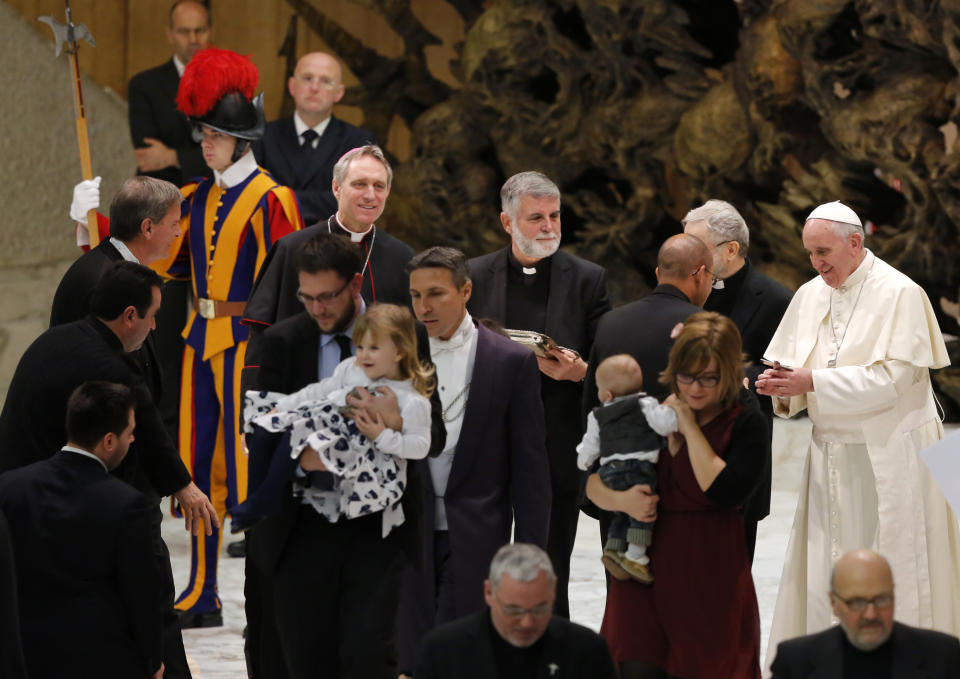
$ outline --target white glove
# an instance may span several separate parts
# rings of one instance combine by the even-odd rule
[[[74,221],[87,226],[87,215],[90,210],[94,210],[98,208],[100,204],[100,189],[101,177],[98,176],[91,180],[82,181],[75,186],[73,192],[73,197],[70,209],[70,216]]]

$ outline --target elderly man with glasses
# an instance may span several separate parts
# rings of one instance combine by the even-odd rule
[[[532,544],[516,543],[499,548],[490,565],[489,577],[484,583],[484,596],[488,609],[438,627],[425,639],[421,661],[415,676],[419,679],[463,679],[495,677],[548,677],[613,679],[616,674],[605,640],[590,630],[552,614],[557,580],[547,553]]]
[[[912,679],[916,677],[931,679],[944,679],[960,677],[960,642],[956,637],[939,632],[915,628],[894,621],[894,585],[892,572],[886,559],[872,550],[858,549],[847,553],[836,563],[831,577],[829,598],[833,613],[840,623],[821,632],[780,643],[772,667],[774,679],[796,679],[819,676],[845,679],[849,677],[887,677],[891,679]]]

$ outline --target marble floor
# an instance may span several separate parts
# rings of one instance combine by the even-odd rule
[[[795,421],[776,421],[774,429],[773,493],[771,515],[760,523],[753,571],[760,609],[763,655],[772,618],[780,573],[795,509],[804,456],[810,436],[810,423],[806,418]],[[230,559],[224,552],[220,565],[220,590],[224,611],[224,626],[220,628],[184,631],[183,636],[193,675],[197,679],[239,679],[246,676],[241,633],[245,623],[243,609],[243,559]],[[573,557],[570,590],[572,619],[597,630],[602,617],[605,593],[604,577],[598,551],[600,540],[596,521],[581,515]],[[163,532],[169,548],[178,589],[184,585],[189,575],[189,541],[181,522],[167,518],[164,522]]]

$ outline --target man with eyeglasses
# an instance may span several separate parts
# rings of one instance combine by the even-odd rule
[[[422,515],[420,479],[412,465],[402,506],[408,520],[387,538],[381,539],[380,516],[330,523],[309,504],[309,493],[324,493],[324,470],[305,469],[311,484],[302,499],[295,498],[291,487],[277,513],[248,530],[245,594],[248,629],[246,648],[251,676],[306,678],[328,671],[331,676],[394,676],[391,642],[404,559],[418,553],[421,537],[417,529]],[[267,328],[261,336],[262,359],[249,385],[252,389],[291,393],[331,375],[339,362],[355,353],[352,332],[355,321],[366,309],[362,289],[363,250],[337,234],[321,232],[305,242],[295,254],[299,285],[297,296],[304,310]],[[395,396],[386,389],[384,394],[347,399],[353,405],[375,409],[392,428],[403,428]],[[442,450],[445,438],[439,399],[435,399],[431,444]],[[250,488],[256,488],[270,460],[258,460],[259,446],[251,457]],[[430,361],[429,342],[423,325],[417,326],[420,361]]]
[[[890,679],[955,679],[960,676],[960,642],[956,637],[939,632],[911,627],[894,621],[894,585],[892,572],[885,558],[871,550],[859,549],[847,553],[836,563],[831,576],[829,598],[833,613],[840,624],[824,631],[780,643],[771,668],[775,679],[805,679],[809,677],[832,677],[839,679],[862,677]]]
[[[783,316],[792,297],[790,290],[755,268],[748,257],[749,233],[744,219],[731,204],[721,200],[711,199],[699,207],[689,211],[682,221],[684,232],[699,237],[712,252],[715,280],[713,290],[704,305],[704,310],[718,312],[730,318],[737,326],[741,334],[746,361],[745,374],[749,379],[750,388],[754,389],[756,379],[764,369],[761,359]],[[743,508],[745,535],[748,554],[752,562],[755,547],[758,522],[767,516],[770,510],[772,459],[767,459],[763,480]],[[770,434],[772,439],[773,405],[770,399],[758,398],[761,408],[771,422]]]
[[[556,592],[556,576],[549,558],[545,551],[534,545],[515,542],[501,547],[490,563],[489,577],[484,583],[484,596],[488,609],[438,627],[425,638],[420,663],[415,675],[417,679],[464,679],[496,677],[503,679],[538,677],[613,679],[617,676],[605,640],[595,632],[552,614]]]
[[[262,139],[254,143],[253,148],[258,163],[270,172],[278,182],[293,189],[297,196],[304,222],[309,225],[327,217],[337,209],[337,202],[331,189],[332,169],[339,158],[350,149],[377,142],[374,135],[368,131],[345,122],[332,115],[333,106],[340,101],[345,92],[340,64],[333,56],[318,51],[304,55],[297,62],[294,73],[288,80],[288,90],[295,102],[294,116],[280,118],[268,124]]]

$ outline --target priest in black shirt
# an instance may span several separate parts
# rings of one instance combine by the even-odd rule
[[[552,614],[555,597],[556,579],[549,557],[541,548],[529,544],[517,543],[503,546],[492,559],[488,581],[484,582],[484,596],[489,609],[435,628],[425,639],[420,664],[415,674],[416,679],[463,679],[496,677],[503,679],[542,677],[613,679],[617,676],[605,640],[593,631]]]
[[[894,584],[891,569],[885,558],[869,550],[861,549],[845,553],[835,565],[831,580],[830,602],[840,625],[825,631],[780,643],[771,667],[774,679],[796,679],[812,677],[834,677],[838,679],[911,679],[922,677],[929,679],[957,679],[960,675],[960,640],[953,636],[934,631],[919,629],[894,622]]]
[[[700,238],[710,249],[713,259],[714,288],[703,306],[705,311],[714,311],[725,315],[735,323],[740,331],[747,362],[745,372],[753,391],[756,378],[765,368],[760,361],[792,297],[789,289],[757,270],[747,256],[749,233],[744,219],[732,205],[724,201],[712,199],[700,207],[690,211],[683,220],[684,232]],[[769,514],[771,490],[771,462],[768,458],[762,482],[744,507],[745,536],[748,552],[752,561],[756,539],[757,523]],[[773,411],[771,398],[759,397],[759,401],[771,424],[770,430],[772,438]]]
[[[556,614],[569,618],[568,594],[569,566],[579,514],[577,505],[582,479],[576,465],[575,445],[582,439],[584,422],[581,413],[586,362],[600,318],[610,307],[606,289],[606,272],[602,267],[559,249],[561,235],[560,193],[556,184],[539,172],[527,171],[510,176],[501,189],[501,224],[512,240],[507,247],[469,261],[473,291],[467,307],[474,319],[490,318],[507,328],[544,332],[559,345],[573,351],[555,351],[550,359],[537,358],[541,374],[541,393],[546,423],[546,445],[550,462],[552,501],[547,550],[558,575]]]

